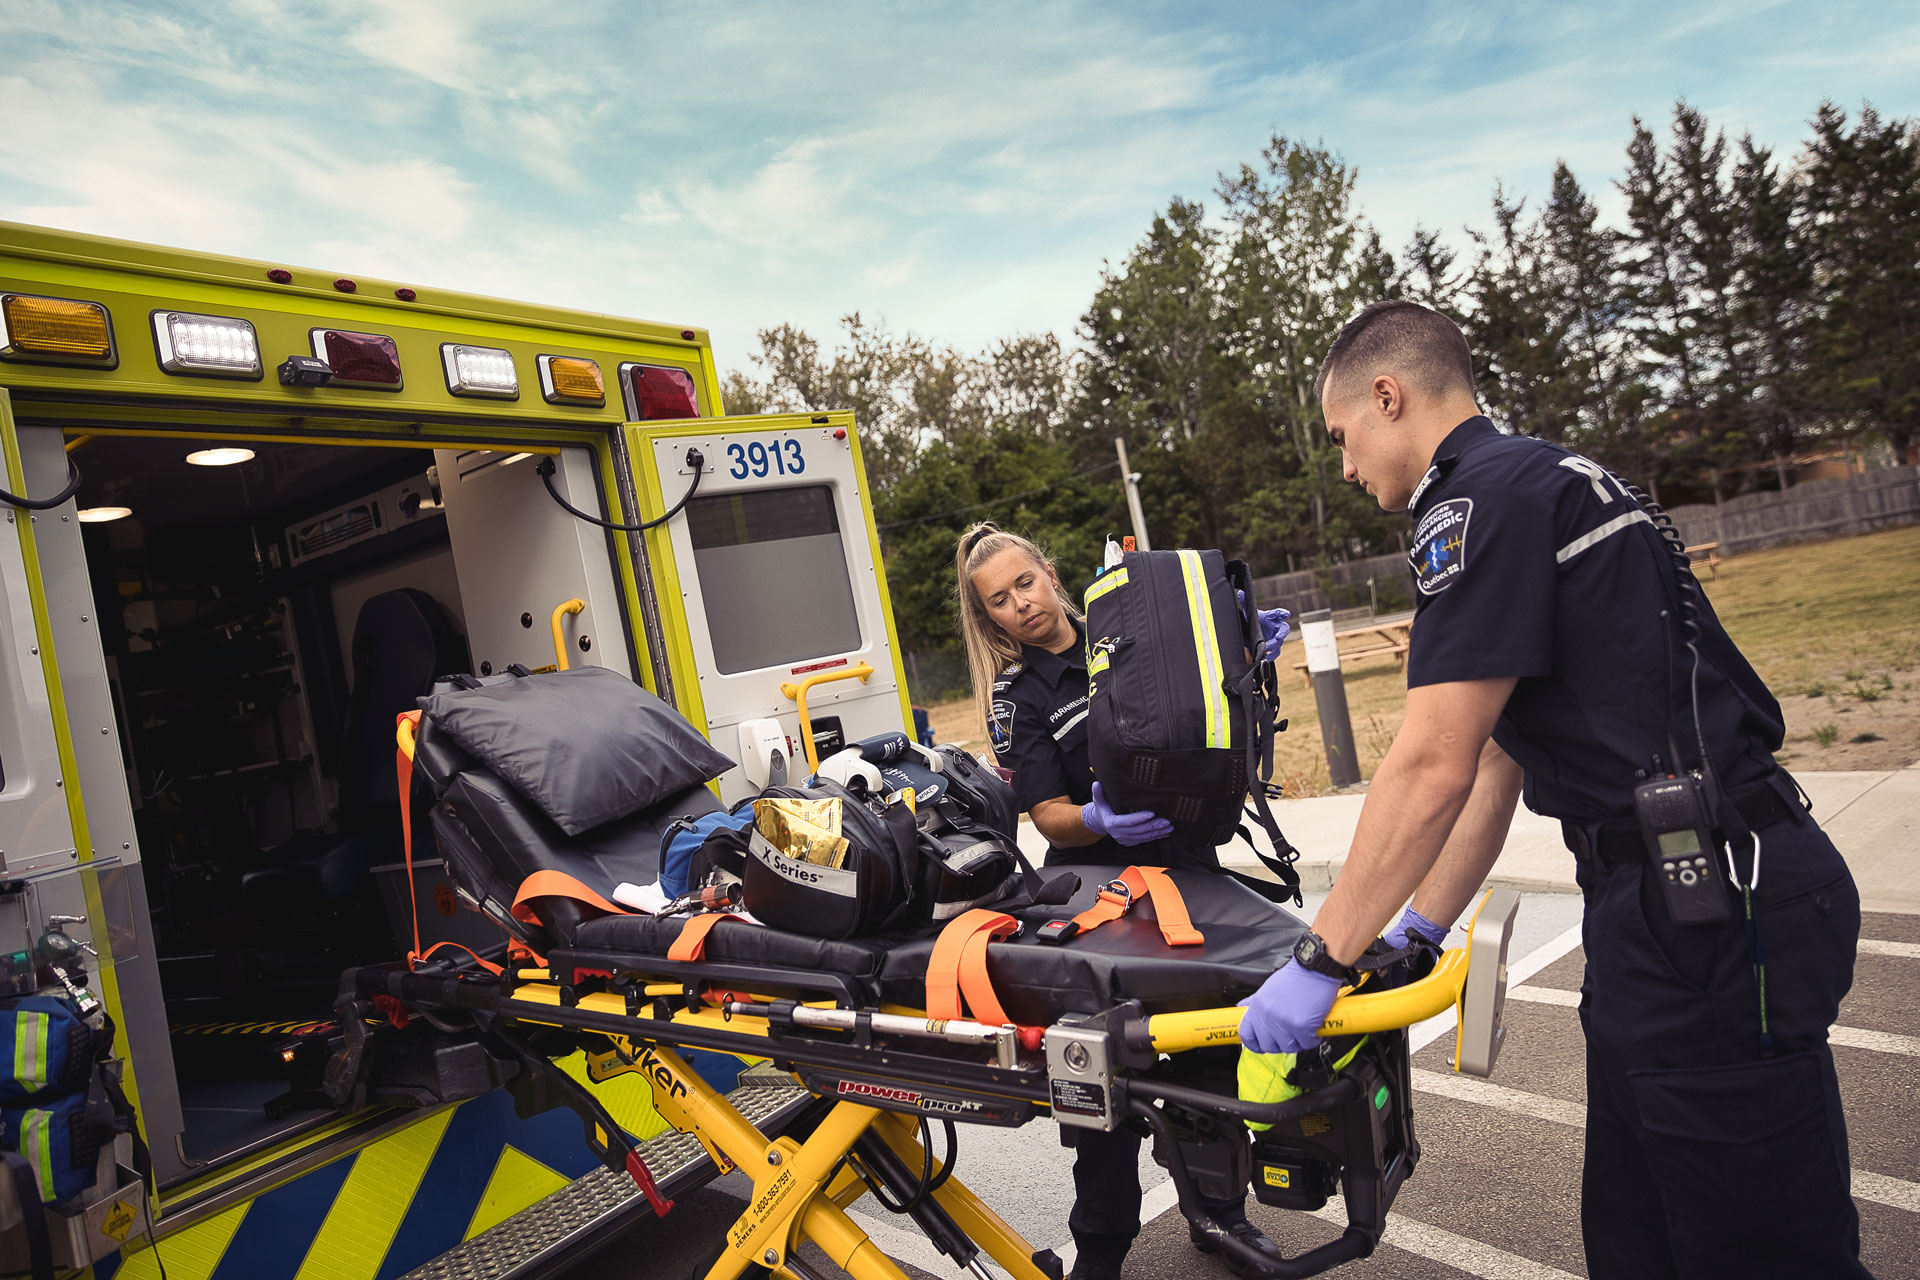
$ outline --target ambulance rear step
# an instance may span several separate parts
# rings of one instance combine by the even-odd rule
[[[487,1231],[406,1274],[401,1280],[528,1280],[561,1275],[652,1211],[627,1173],[603,1168],[594,1170]],[[726,1098],[754,1126],[773,1133],[798,1114],[813,1098],[788,1075],[766,1068],[749,1068]],[[715,1174],[714,1165],[699,1141],[690,1135],[670,1130],[642,1144],[641,1151],[662,1193],[669,1198],[703,1184]]]

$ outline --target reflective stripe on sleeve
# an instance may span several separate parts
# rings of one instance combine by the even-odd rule
[[[1650,518],[1645,511],[1636,509],[1618,516],[1561,547],[1556,554],[1556,563],[1563,563],[1614,534],[1637,523],[1651,523]]]

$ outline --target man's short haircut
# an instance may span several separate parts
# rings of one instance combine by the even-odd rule
[[[1473,396],[1474,378],[1470,348],[1460,328],[1446,316],[1412,301],[1390,300],[1369,304],[1342,328],[1329,349],[1315,382],[1315,399],[1323,399],[1330,383],[1344,383],[1353,376],[1387,373],[1406,378],[1421,392],[1437,397],[1457,391]]]

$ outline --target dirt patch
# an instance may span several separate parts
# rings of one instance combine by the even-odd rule
[[[1787,723],[1787,740],[1778,758],[1790,767],[1806,770],[1881,770],[1905,767],[1920,758],[1920,667],[1893,671],[1846,673],[1859,678],[1814,686],[1811,692],[1783,693],[1780,699]]]

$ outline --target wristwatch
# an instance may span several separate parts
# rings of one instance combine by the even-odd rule
[[[1292,950],[1293,960],[1307,970],[1338,979],[1343,985],[1352,986],[1358,981],[1357,972],[1351,967],[1340,963],[1331,956],[1323,939],[1310,930],[1298,939]]]

